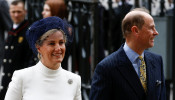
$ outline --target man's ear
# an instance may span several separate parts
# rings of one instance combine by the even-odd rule
[[[140,33],[139,32],[139,31],[137,26],[132,26],[131,29],[132,32],[136,34]]]

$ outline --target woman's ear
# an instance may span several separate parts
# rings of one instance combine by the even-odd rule
[[[39,45],[35,45],[35,46],[37,50],[39,54],[40,52],[40,46]]]

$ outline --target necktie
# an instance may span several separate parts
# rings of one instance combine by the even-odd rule
[[[139,56],[140,61],[141,59],[140,70],[140,80],[145,91],[146,93],[147,89],[147,85],[146,72],[146,65],[144,60],[142,56]]]

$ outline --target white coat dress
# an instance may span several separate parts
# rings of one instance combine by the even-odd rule
[[[80,76],[71,72],[65,70],[60,67],[56,70],[53,70],[49,69],[45,66],[39,61],[36,65],[31,67],[16,71],[14,73],[5,97],[5,100],[80,100],[82,99],[81,94],[81,81]]]

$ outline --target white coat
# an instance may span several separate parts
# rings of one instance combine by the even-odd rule
[[[61,68],[60,66],[58,70],[53,70],[49,69],[46,67],[40,62],[38,62],[35,66],[31,67],[16,71],[14,73],[5,97],[5,100],[81,100],[81,81],[80,76],[73,73],[65,70]]]

